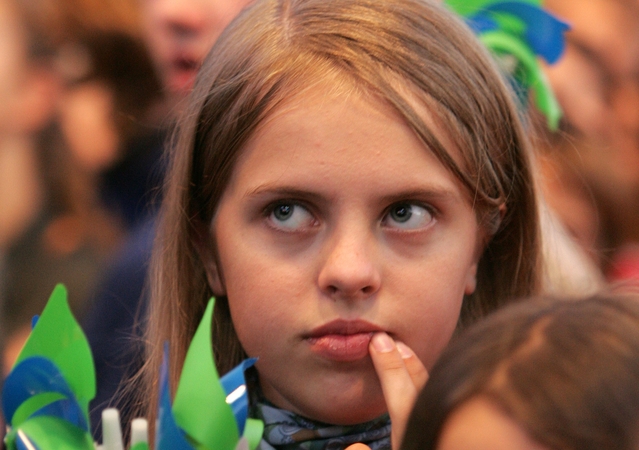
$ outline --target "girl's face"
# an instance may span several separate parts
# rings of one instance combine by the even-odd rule
[[[260,357],[256,365],[263,393],[273,404],[319,421],[338,424],[351,424],[371,420],[387,410],[367,348],[373,332],[382,330],[410,347],[429,369],[455,330],[464,294],[473,293],[481,234],[468,194],[455,177],[423,146],[409,127],[384,103],[359,94],[316,87],[282,106],[252,136],[239,159],[212,223],[212,235],[217,244],[219,268],[209,263],[208,271],[215,295],[227,294],[233,322],[243,347],[250,356]],[[425,114],[423,118],[432,125],[433,119]]]

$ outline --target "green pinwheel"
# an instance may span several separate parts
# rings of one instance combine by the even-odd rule
[[[502,66],[514,80],[515,87],[522,99],[527,99],[531,90],[536,107],[546,116],[548,125],[552,129],[556,129],[562,114],[561,109],[553,93],[549,83],[538,62],[539,56],[552,65],[559,59],[565,48],[564,34],[570,27],[566,24],[541,8],[541,0],[500,1],[496,0],[444,0],[446,4],[453,10],[464,17],[469,25],[476,33],[485,46],[496,55]]]
[[[170,403],[168,376],[168,357],[165,345],[165,355],[160,378],[160,400],[156,433],[156,450],[234,450],[239,444],[241,436],[250,450],[255,450],[263,432],[263,422],[247,418],[248,404],[244,371],[254,363],[255,359],[246,360],[226,375],[220,381],[214,361],[214,356],[211,346],[211,326],[214,302],[211,298],[188,350],[172,407]]]
[[[9,426],[5,441],[7,450],[95,450],[91,436],[88,406],[96,391],[95,369],[91,352],[87,339],[70,311],[65,287],[59,284],[54,290],[40,318],[36,321],[31,334],[4,384],[2,392],[2,409]],[[211,325],[214,303],[211,299],[189,348],[173,405],[169,397],[168,360],[166,355],[161,374],[160,404],[156,432],[156,450],[232,450],[239,448],[254,450],[262,437],[263,425],[261,421],[248,418],[248,401],[244,371],[254,363],[255,359],[246,360],[220,379],[215,368],[211,337]],[[130,450],[148,450],[146,439],[133,443]],[[105,443],[105,448],[124,448],[118,441],[113,445]],[[117,427],[116,435],[121,436],[117,416],[114,423],[108,425]]]
[[[58,285],[54,290],[41,316],[37,321],[11,372],[5,381],[2,393],[2,409],[8,424],[8,432],[4,440],[9,450],[34,449],[81,450],[94,448],[90,433],[88,408],[89,402],[95,395],[95,371],[91,351],[85,336],[69,309],[66,290],[63,285]]]

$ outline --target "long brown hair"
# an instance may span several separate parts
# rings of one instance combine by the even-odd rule
[[[394,107],[424,143],[425,151],[431,151],[467,188],[480,223],[489,234],[478,268],[476,292],[464,299],[460,323],[468,324],[512,299],[534,292],[538,284],[538,219],[527,143],[512,95],[486,51],[462,22],[441,6],[420,0],[259,0],[243,12],[222,34],[203,65],[174,141],[153,262],[152,297],[150,308],[148,370],[151,399],[156,397],[157,370],[163,341],[170,341],[171,379],[177,381],[185,353],[211,292],[196,244],[209,225],[241,150],[258,125],[282,102],[328,76],[344,80]],[[221,374],[237,364],[245,356],[232,326],[226,297],[217,298],[214,322],[214,349]],[[418,114],[419,107],[432,111],[462,157],[459,165]],[[155,404],[152,400],[148,416],[153,417]]]
[[[581,300],[537,299],[507,307],[469,329],[446,349],[431,371],[428,383],[418,398],[408,424],[402,450],[435,449],[447,418],[466,401],[475,398],[485,398],[510,417],[535,440],[549,448],[567,450],[612,449],[625,450],[636,449],[639,442],[639,295],[601,294]]]

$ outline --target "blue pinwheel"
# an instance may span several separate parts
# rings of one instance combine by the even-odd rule
[[[547,79],[536,58],[540,57],[550,64],[557,62],[565,50],[565,33],[569,29],[569,25],[550,14],[541,7],[541,0],[498,1],[494,0],[444,0],[448,6],[463,17],[487,48],[493,52],[515,82],[515,87],[522,98],[527,99],[530,90],[533,94],[535,105],[546,117],[550,129],[556,129],[562,114],[561,109],[554,95]]]
[[[188,350],[178,385],[173,405],[171,405],[168,375],[168,348],[165,344],[164,357],[160,377],[160,401],[158,409],[158,422],[156,432],[156,450],[234,450],[238,445],[241,437],[245,439],[248,447],[252,450],[256,448],[263,433],[263,422],[248,418],[248,399],[244,372],[255,363],[256,359],[247,359],[220,379],[215,366],[213,352],[211,346],[211,323],[215,299],[211,299]]]
[[[2,392],[2,409],[9,426],[5,441],[7,450],[95,450],[90,431],[88,406],[96,391],[95,370],[89,345],[83,332],[70,311],[65,286],[57,285],[40,318],[34,322],[34,327],[14,367],[5,381]],[[248,399],[244,372],[255,363],[255,359],[247,359],[220,379],[215,366],[211,342],[211,321],[215,299],[211,299],[189,348],[173,404],[169,392],[167,350],[161,370],[160,397],[155,449],[160,450],[234,450],[238,448],[254,450],[262,437],[263,425],[261,421],[248,418]],[[131,445],[131,450],[148,450],[148,443],[144,440]],[[120,441],[114,448],[122,448]]]
[[[90,433],[88,408],[89,402],[95,395],[95,372],[90,347],[81,329],[69,309],[66,290],[63,285],[58,285],[54,290],[39,320],[34,321],[34,327],[15,365],[5,381],[2,393],[2,406],[4,415],[8,423],[8,432],[5,438],[5,444],[9,450],[35,449],[84,450],[95,449]]]

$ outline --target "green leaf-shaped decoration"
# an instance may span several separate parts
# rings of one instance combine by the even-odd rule
[[[492,4],[502,0],[445,0],[445,3],[460,15],[467,16],[474,14]],[[541,6],[542,2],[541,0],[516,0],[522,3],[527,3],[536,6]]]
[[[524,80],[524,84],[532,87],[535,104],[546,115],[549,128],[553,130],[557,129],[560,120],[562,115],[562,110],[552,91],[544,73],[538,63],[534,54],[530,49],[519,40],[501,31],[494,31],[482,34],[479,38],[485,45],[496,53],[515,55],[520,64],[525,68],[524,74],[531,79]]]
[[[25,422],[18,428],[12,431],[10,436],[7,437],[8,448],[14,448],[15,442],[21,434],[28,437],[29,441],[36,445],[38,449],[47,450],[95,450],[90,434],[64,420],[55,417],[47,416],[38,416],[30,419]]]
[[[73,315],[68,305],[66,288],[62,284],[58,284],[51,295],[49,300],[17,359],[16,364],[31,356],[40,356],[50,359],[59,369],[75,394],[88,422],[88,403],[94,398],[96,391],[96,383],[95,370],[91,350],[85,335]]]
[[[258,419],[248,418],[245,424],[244,432],[243,437],[246,438],[250,450],[255,450],[257,447],[263,436],[264,430],[264,422]]]
[[[35,395],[24,401],[16,411],[14,415],[10,420],[13,427],[18,427],[30,417],[34,413],[43,407],[59,400],[66,398],[64,395],[58,392],[47,392],[41,394]]]
[[[190,345],[186,357],[172,408],[177,424],[185,431],[198,450],[234,450],[239,438],[239,431],[231,408],[226,402],[226,395],[219,380],[219,376],[215,364],[211,345],[212,341],[211,326],[214,303],[214,299],[211,299]]]

